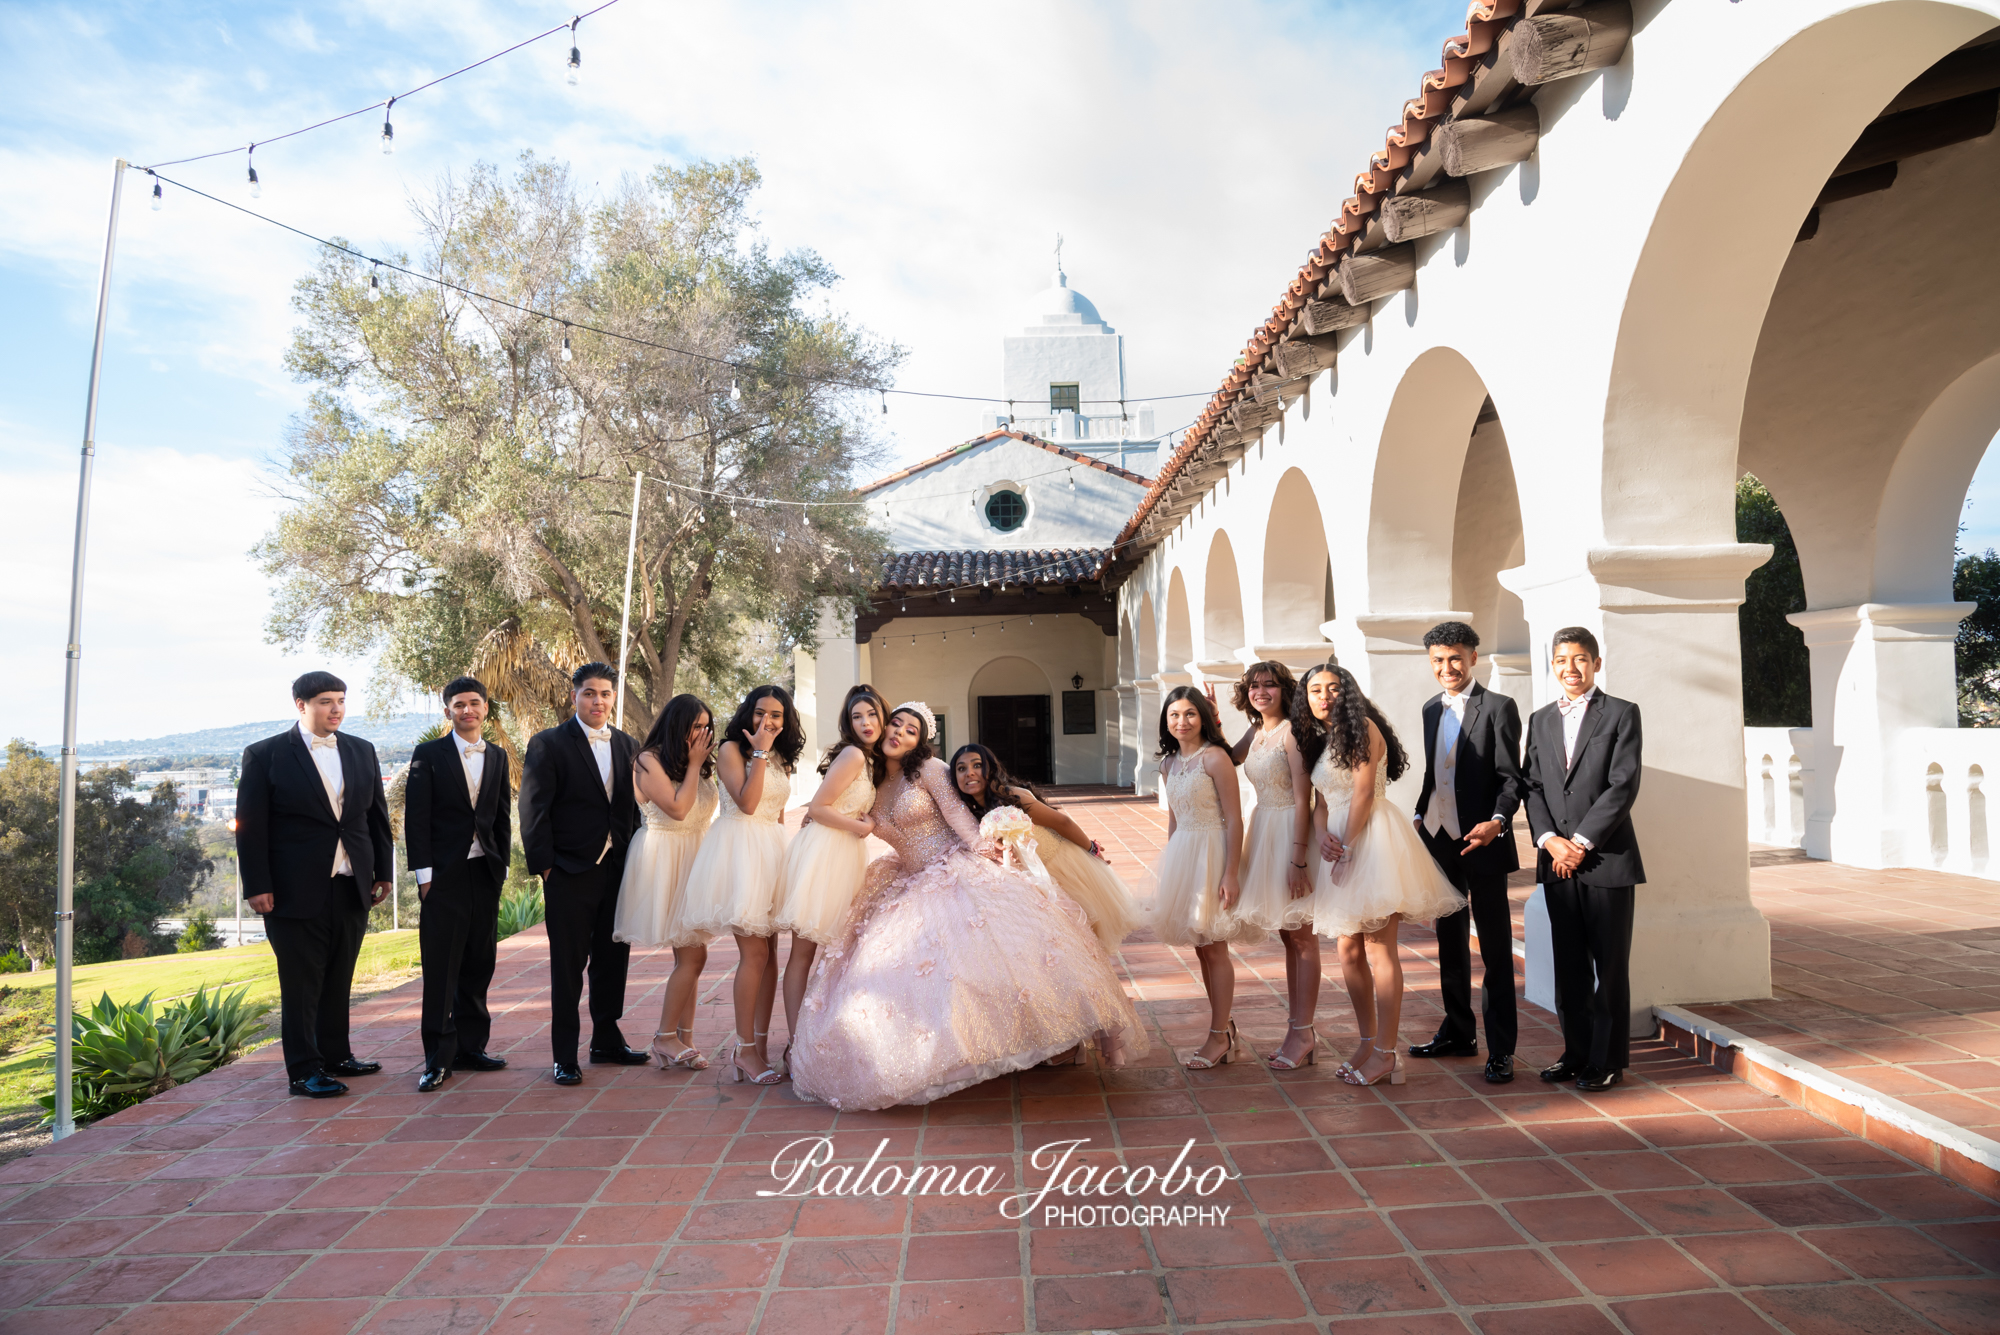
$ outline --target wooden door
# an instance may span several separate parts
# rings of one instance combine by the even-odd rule
[[[1017,777],[1033,783],[1047,784],[1052,782],[1052,735],[1050,698],[1045,695],[1035,696],[979,696],[977,703],[979,740],[994,751],[1004,766]]]

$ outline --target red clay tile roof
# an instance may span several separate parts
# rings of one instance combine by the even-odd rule
[[[1113,553],[1106,549],[1043,549],[1014,551],[957,551],[893,552],[883,558],[879,586],[912,589],[944,587],[959,588],[986,583],[1056,585],[1095,581],[1101,576]]]
[[[1410,168],[1437,124],[1451,116],[1483,75],[1496,70],[1501,36],[1521,15],[1560,10],[1563,0],[1522,0],[1472,0],[1467,12],[1466,31],[1444,42],[1440,68],[1423,74],[1415,97],[1404,103],[1400,120],[1385,131],[1384,144],[1354,179],[1354,194],[1343,203],[1268,317],[1255,331],[1199,418],[1158,473],[1113,547],[1120,549],[1140,535],[1148,519],[1191,462],[1201,455],[1220,423],[1225,424],[1282,337],[1291,332],[1304,306],[1318,297],[1345,251],[1378,248],[1385,239],[1375,216],[1382,198],[1410,184]],[[1487,110],[1499,99],[1494,96],[1479,109]]]
[[[1052,443],[1028,433],[1005,429],[997,429],[983,434],[856,489],[858,494],[865,495],[884,486],[907,478],[1002,437],[1010,436],[1079,465],[1095,469],[1143,486],[1149,485],[1151,480],[1144,476]]]

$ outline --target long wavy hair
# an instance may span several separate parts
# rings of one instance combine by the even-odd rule
[[[880,749],[881,736],[872,744],[865,743],[855,734],[850,714],[857,701],[868,700],[875,708],[879,727],[886,731],[889,708],[883,695],[870,684],[860,683],[849,689],[842,703],[838,718],[838,738],[827,748],[818,765],[817,772],[824,777],[840,753],[849,746],[861,751],[869,764],[871,781],[879,787],[886,779],[886,760]]]
[[[640,749],[653,754],[672,783],[678,784],[686,778],[689,762],[688,737],[705,714],[713,724],[713,713],[696,695],[684,693],[672,698],[656,718]],[[712,745],[699,774],[703,780],[713,776],[716,750]]]
[[[1233,689],[1231,702],[1234,709],[1261,727],[1261,717],[1250,702],[1249,690],[1258,677],[1269,675],[1280,693],[1279,717],[1289,717],[1293,709],[1298,683],[1292,671],[1284,664],[1271,659],[1251,664],[1243,673]]]
[[[950,759],[953,786],[973,814],[981,818],[996,806],[1023,807],[1023,803],[1014,795],[1013,789],[1023,789],[1041,801],[1040,792],[1032,785],[1012,775],[992,750],[983,744],[974,742],[963,745],[954,752]],[[985,790],[978,798],[966,793],[958,786],[957,775],[959,760],[969,754],[977,755],[981,760],[985,777]]]
[[[775,698],[781,703],[783,710],[783,725],[772,746],[788,774],[794,772],[798,760],[804,749],[805,739],[802,724],[791,694],[781,686],[768,684],[756,687],[746,696],[729,722],[724,740],[735,742],[741,748],[746,747],[745,735],[754,731],[753,714],[758,701],[767,698]]]
[[[1182,700],[1192,700],[1196,705],[1201,721],[1201,737],[1204,742],[1221,748],[1227,756],[1230,752],[1230,746],[1223,736],[1215,707],[1204,692],[1192,686],[1179,686],[1169,692],[1162,704],[1159,720],[1159,756],[1163,758],[1177,754],[1181,745],[1167,728],[1167,714],[1172,705]]]
[[[920,738],[916,745],[898,761],[901,773],[906,780],[914,780],[916,771],[920,769],[923,763],[934,756],[934,741],[923,715],[913,710],[896,709],[885,720],[885,741],[888,722],[900,716],[909,717],[918,723]]]
[[[1335,765],[1351,770],[1366,762],[1370,753],[1367,723],[1372,720],[1385,740],[1384,772],[1389,783],[1398,780],[1408,768],[1408,758],[1392,726],[1362,691],[1352,673],[1335,663],[1326,663],[1307,670],[1300,680],[1291,715],[1294,739],[1308,774],[1324,752],[1331,752]],[[1336,695],[1330,717],[1323,723],[1312,712],[1309,695],[1310,684],[1320,675],[1331,675],[1335,682]]]

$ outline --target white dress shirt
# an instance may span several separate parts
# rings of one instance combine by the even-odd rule
[[[1464,837],[1457,809],[1455,788],[1457,755],[1464,725],[1464,711],[1470,690],[1455,694],[1446,691],[1441,698],[1442,709],[1434,742],[1436,781],[1422,821],[1423,828],[1434,836],[1441,830],[1454,840]],[[1504,818],[1496,812],[1491,819],[1504,822]]]
[[[1569,703],[1569,708],[1560,711],[1563,725],[1563,737],[1566,769],[1574,764],[1576,745],[1585,716],[1597,693],[1597,689],[1594,685],[1582,695]],[[1568,839],[1587,851],[1595,846],[1586,839],[1573,833]],[[1543,847],[1549,839],[1554,837],[1553,831],[1537,839],[1537,848]]]
[[[476,810],[483,775],[484,741],[476,739],[470,743],[453,731],[452,737],[464,769],[470,800]],[[432,877],[432,867],[414,869],[413,874],[418,885],[428,884]],[[473,860],[486,855],[476,833],[466,859]]]
[[[337,821],[343,815],[344,774],[337,743],[337,733],[321,738],[312,733],[305,721],[301,720],[298,729],[320,774]],[[337,841],[335,859],[330,875],[335,876],[352,875],[352,867],[343,843]]]
[[[610,797],[613,791],[612,770],[611,728],[591,729],[577,719],[578,725],[584,732],[597,765],[606,795]],[[600,865],[612,848],[613,837],[607,832],[605,843],[597,861]]]

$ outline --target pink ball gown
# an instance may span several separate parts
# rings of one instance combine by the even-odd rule
[[[872,864],[840,939],[821,949],[804,999],[789,1068],[798,1094],[847,1111],[926,1103],[1002,1074],[1034,1066],[1085,1041],[1097,1040],[1111,1065],[1142,1055],[1148,1046],[1140,1021],[1086,919],[1074,903],[975,853],[979,827],[954,790],[946,764],[931,758],[915,777],[885,782],[875,804],[876,831],[897,853]]]

